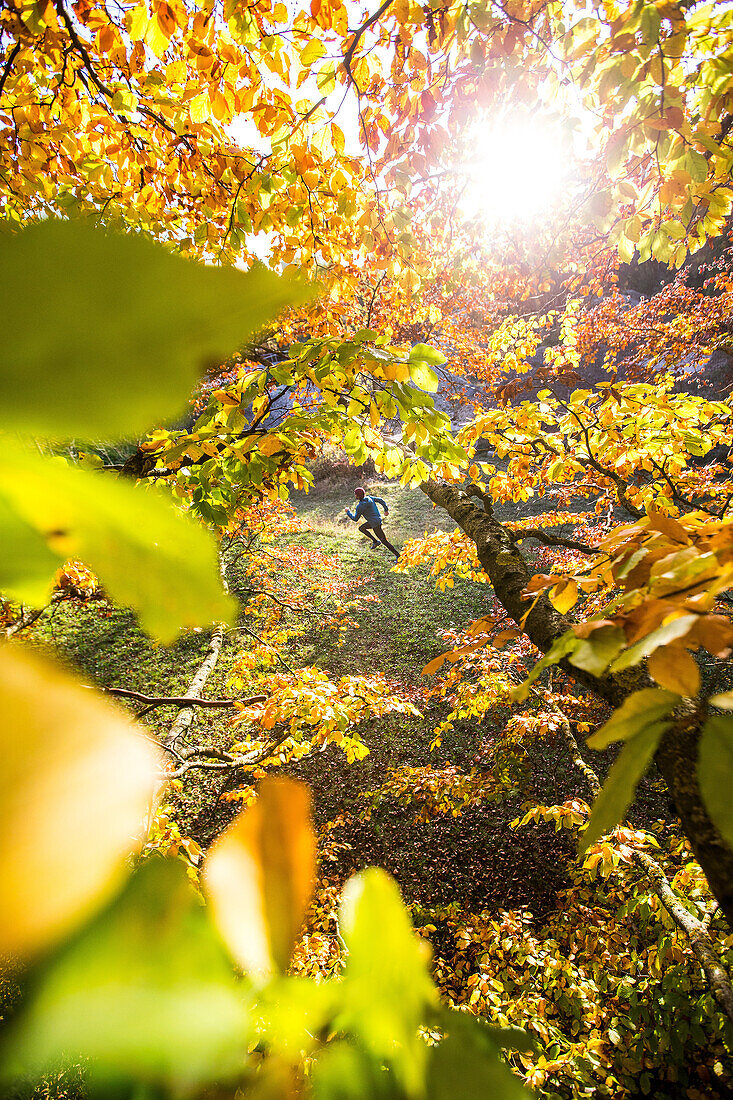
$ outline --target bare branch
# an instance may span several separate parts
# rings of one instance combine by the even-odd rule
[[[205,699],[187,695],[183,696],[151,696],[134,690],[119,688],[103,688],[104,693],[138,702],[150,709],[169,705],[181,708],[193,707],[212,708],[232,708],[238,706],[247,706],[266,701],[268,697],[264,695],[256,695],[248,698],[234,699]]]

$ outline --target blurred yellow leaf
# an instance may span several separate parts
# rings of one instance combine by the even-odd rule
[[[311,822],[310,795],[305,785],[287,778],[266,779],[259,786],[257,801],[239,816],[211,848],[205,864],[204,881],[218,927],[234,958],[254,977],[267,977],[275,969],[286,970],[311,895],[315,865],[315,838]]]
[[[661,687],[687,697],[696,696],[700,689],[700,675],[698,667],[692,655],[684,648],[673,646],[659,648],[649,657],[648,672]]]
[[[158,754],[127,717],[45,661],[9,645],[0,650],[0,756],[0,953],[29,954],[59,937],[108,897],[124,875],[127,857],[139,846],[162,766]]]

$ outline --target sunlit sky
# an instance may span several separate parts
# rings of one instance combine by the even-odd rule
[[[488,223],[497,220],[518,222],[531,221],[560,204],[573,176],[573,144],[568,130],[557,121],[543,117],[539,112],[533,116],[506,118],[499,123],[485,122],[481,128],[477,127],[472,146],[473,152],[463,165],[456,165],[456,173],[466,181],[460,207],[467,218],[479,217]]]

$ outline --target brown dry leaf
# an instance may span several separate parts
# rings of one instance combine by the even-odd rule
[[[205,864],[204,882],[218,927],[234,958],[252,977],[266,978],[276,969],[286,969],[310,899],[314,880],[316,843],[311,820],[310,794],[305,784],[286,778],[271,778],[259,784],[257,801],[237,817],[211,848]]]
[[[700,689],[700,675],[698,667],[693,657],[686,649],[671,645],[659,648],[649,657],[648,672],[661,687],[686,697],[695,697]]]
[[[28,955],[58,938],[97,907],[110,895],[126,873],[126,858],[139,847],[161,774],[162,759],[148,740],[123,713],[45,661],[8,644],[0,650],[0,756],[0,951],[13,955]]]

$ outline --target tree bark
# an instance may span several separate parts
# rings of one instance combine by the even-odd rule
[[[521,597],[532,575],[524,556],[510,534],[495,517],[488,497],[477,490],[472,492],[483,501],[483,506],[476,505],[471,497],[450,484],[427,481],[421,485],[422,491],[438,506],[444,509],[475,544],[480,564],[489,577],[498,600],[535,646],[544,653],[572,626],[572,619],[556,611],[543,592],[534,604]],[[687,837],[729,924],[733,929],[733,853],[710,819],[702,801],[696,776],[697,748],[700,732],[700,716],[690,709],[689,713],[676,714],[672,728],[662,738],[655,760],[666,783]],[[558,663],[567,674],[614,707],[639,688],[653,686],[642,667],[637,666],[621,673],[597,676],[575,667],[565,658]]]

